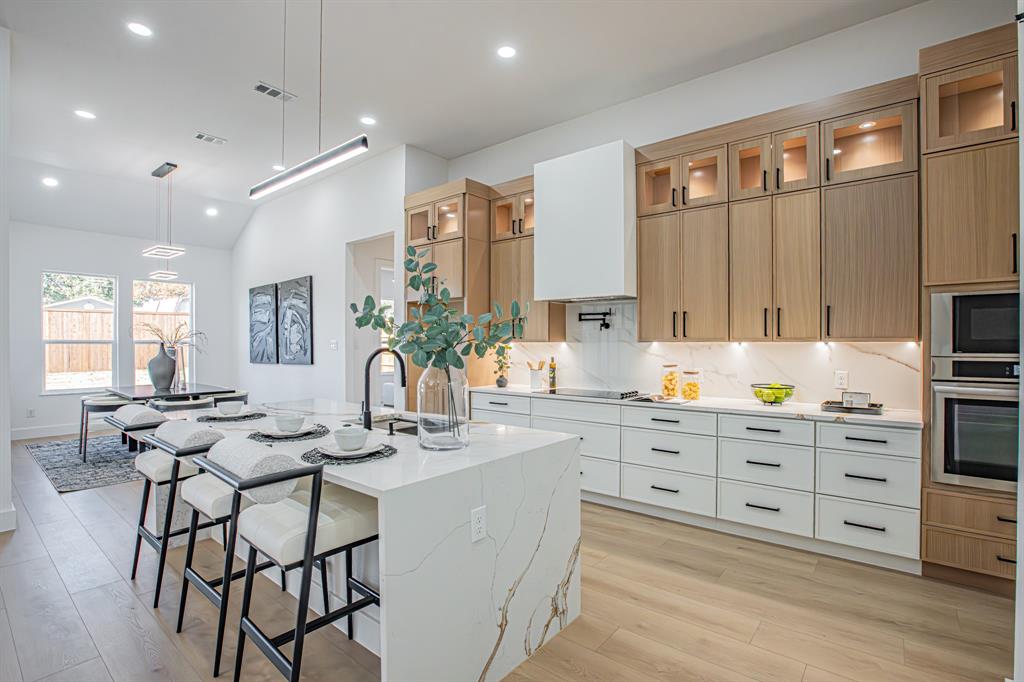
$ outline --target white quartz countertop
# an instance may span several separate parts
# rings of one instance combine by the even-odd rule
[[[684,402],[680,398],[657,403],[550,394],[545,391],[539,392],[524,385],[511,385],[505,388],[487,386],[470,388],[470,392],[506,395],[518,395],[532,398],[618,404],[638,407],[673,410],[686,410],[811,420],[815,421],[919,429],[923,428],[921,411],[906,409],[885,409],[881,415],[867,415],[824,412],[819,404],[810,403],[788,402],[778,405],[768,406],[755,399],[703,397],[699,401]]]
[[[369,436],[397,448],[396,455],[371,461],[324,466],[324,479],[378,498],[390,491],[557,443],[579,438],[573,435],[510,426],[486,424],[470,424],[470,443],[467,448],[453,451],[433,451],[421,449],[415,436],[400,434],[388,435],[387,431],[373,430]],[[265,419],[240,422],[203,422],[209,426],[224,433],[226,438],[245,438],[256,431],[275,428],[274,417],[279,414],[301,414],[307,417],[307,424],[323,424],[332,430],[343,424],[360,422],[359,405],[323,399],[311,399],[254,405],[249,409],[269,414]],[[276,452],[283,452],[300,460],[302,454],[318,446],[335,446],[333,434],[317,439],[276,442],[269,446]],[[194,420],[200,416],[218,414],[215,410],[193,410],[168,414],[173,418]],[[395,413],[390,410],[375,410],[375,415],[387,416]]]

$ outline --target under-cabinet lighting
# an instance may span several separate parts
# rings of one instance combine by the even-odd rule
[[[857,126],[861,129],[868,129],[876,126],[876,122],[874,121],[867,121],[862,123]]]
[[[526,204],[530,204],[533,203],[533,199],[529,198],[528,198],[524,200]]]
[[[250,199],[256,200],[337,165],[368,150],[368,139],[366,135],[361,135],[319,154],[256,185],[251,188],[249,194]]]
[[[832,153],[833,155],[837,155],[841,154],[842,150],[837,148],[832,149]]]
[[[143,250],[142,255],[148,257],[168,260],[185,254],[185,248],[178,246],[174,246],[167,244],[157,244]]]
[[[178,273],[174,271],[164,270],[157,270],[149,273],[149,278],[153,280],[166,281],[178,279]]]

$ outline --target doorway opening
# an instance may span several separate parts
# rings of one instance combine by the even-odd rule
[[[390,305],[393,312],[398,302],[395,284],[394,237],[392,233],[387,234],[361,241],[349,243],[347,249],[347,275],[345,306],[346,324],[346,401],[358,404],[363,401],[364,386],[363,382],[366,358],[376,349],[386,345],[386,337],[381,331],[369,328],[357,329],[354,324],[351,311],[347,309],[350,301],[360,305],[368,293],[379,305]],[[396,385],[394,357],[385,353],[375,361],[370,373],[370,407],[395,407]]]

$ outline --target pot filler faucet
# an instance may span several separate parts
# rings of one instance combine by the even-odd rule
[[[368,357],[365,365],[364,384],[364,394],[362,418],[363,427],[369,431],[372,427],[372,419],[370,407],[370,378],[371,366],[375,358],[384,353],[391,353],[396,359],[400,377],[400,387],[406,387],[406,369],[404,360],[401,354],[384,347],[382,347],[373,351]]]

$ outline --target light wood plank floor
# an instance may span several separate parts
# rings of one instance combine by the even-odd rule
[[[1013,601],[961,587],[720,534],[586,503],[583,512],[583,615],[507,678],[511,682],[745,680],[816,681],[1001,680],[1012,673]],[[182,635],[174,632],[183,549],[172,550],[159,610],[150,608],[156,555],[144,545],[138,581],[128,581],[140,483],[58,495],[19,442],[14,449],[15,502],[19,512],[19,530],[0,535],[0,682],[23,680],[121,680],[209,680],[217,610],[192,591]],[[308,638],[303,679],[369,681],[379,679],[379,660],[329,627]],[[254,615],[272,631],[293,623],[295,600],[261,577],[254,601]],[[251,647],[247,649],[243,679],[276,681],[283,678]],[[200,570],[215,575],[221,560],[220,546],[207,540],[196,552]],[[230,671],[237,633],[233,627],[226,637],[226,670]],[[241,584],[234,583],[232,622],[236,620]]]

